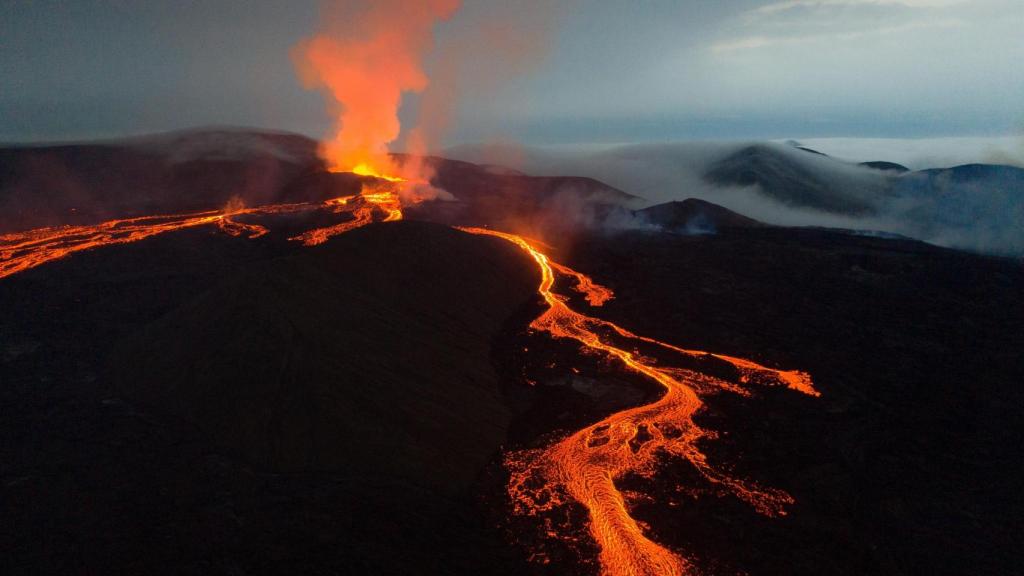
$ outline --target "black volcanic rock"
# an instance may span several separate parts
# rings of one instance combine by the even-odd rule
[[[535,263],[510,243],[426,223],[398,222],[365,227],[310,249],[272,234],[249,241],[202,228],[167,234],[142,242],[86,252],[0,281],[0,515],[0,570],[5,574],[108,572],[162,574],[396,573],[521,574],[520,559],[480,512],[471,486],[498,452],[515,409],[506,401],[491,361],[491,346],[511,314],[530,302],[540,278]]]
[[[915,174],[921,174],[940,182],[944,180],[955,183],[990,183],[998,185],[1011,186],[1024,193],[1024,169],[1015,166],[986,164],[967,164],[949,168],[941,168],[922,170]]]
[[[266,468],[283,471],[346,470],[360,474],[410,478],[443,490],[464,490],[502,442],[511,414],[498,391],[497,378],[489,363],[489,343],[505,320],[534,294],[539,277],[531,262],[506,241],[475,237],[443,227],[413,222],[359,229],[286,258],[259,263],[222,280],[195,299],[127,338],[114,355],[118,384],[128,401],[192,422],[228,451]]]
[[[870,161],[859,163],[860,166],[882,171],[901,173],[909,172],[910,169],[900,164],[886,161]]]
[[[765,195],[787,204],[852,215],[863,215],[872,213],[874,207],[863,199],[836,190],[836,183],[828,181],[820,174],[810,169],[806,164],[791,157],[784,149],[769,145],[758,144],[746,147],[713,164],[704,175],[705,180],[719,186],[758,186]]]
[[[637,211],[637,215],[646,221],[668,231],[680,231],[686,233],[710,233],[722,228],[762,227],[767,225],[713,203],[694,198],[661,204]]]
[[[711,462],[736,463],[730,471],[760,484],[785,489],[796,501],[784,518],[764,518],[736,499],[685,497],[677,508],[663,505],[677,498],[691,470],[666,464],[660,477],[633,486],[658,496],[638,503],[633,514],[666,544],[699,551],[709,563],[697,567],[710,574],[944,574],[1014,574],[1023,559],[1016,537],[1024,505],[1020,492],[1024,431],[1020,416],[1024,400],[1024,362],[1019,351],[1024,344],[1024,270],[1019,259],[994,258],[934,247],[920,242],[805,228],[734,228],[715,235],[667,235],[628,233],[576,242],[572,265],[617,291],[601,314],[633,331],[682,346],[749,358],[775,367],[808,370],[822,396],[811,398],[781,391],[753,391],[752,399],[730,394],[705,398],[709,406],[697,416],[700,426],[726,434],[706,444]]]

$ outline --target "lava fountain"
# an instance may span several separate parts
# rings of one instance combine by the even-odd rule
[[[429,81],[423,69],[423,58],[433,44],[433,25],[450,17],[459,7],[459,0],[376,0],[368,3],[333,2],[325,5],[319,33],[299,44],[293,51],[293,58],[300,77],[307,88],[323,88],[329,100],[329,109],[335,117],[336,128],[333,136],[321,144],[321,153],[330,171],[341,171],[393,180],[403,167],[396,166],[388,155],[388,145],[398,138],[401,128],[398,112],[404,92],[423,92]]]

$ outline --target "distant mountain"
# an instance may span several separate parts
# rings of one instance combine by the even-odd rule
[[[869,162],[863,162],[858,165],[877,170],[904,173],[910,171],[909,168],[897,163],[882,161],[871,161]]]
[[[958,184],[975,183],[991,183],[1015,187],[1024,195],[1024,169],[1018,167],[1006,165],[976,164],[967,164],[949,168],[941,168],[922,170],[918,174],[924,174],[934,182],[940,183],[944,181]]]
[[[810,208],[847,215],[866,215],[874,213],[876,209],[874,189],[881,191],[882,182],[875,180],[868,182],[852,182],[848,175],[827,172],[828,166],[819,163],[840,164],[826,156],[818,154],[808,155],[791,147],[769,144],[753,144],[745,147],[712,164],[703,175],[705,180],[713,185],[738,187],[757,186],[763,194],[790,206]],[[852,188],[857,188],[856,193],[846,193]]]
[[[676,201],[657,205],[635,212],[642,219],[667,231],[675,231],[692,234],[713,233],[722,228],[750,228],[767,226],[765,224],[704,200],[692,198],[681,201]]]
[[[0,232],[64,224],[85,224],[114,218],[202,210],[223,206],[232,196],[239,196],[248,206],[292,200],[283,196],[289,182],[304,173],[319,167],[316,142],[300,135],[233,129],[210,129],[186,131],[91,143],[5,147],[0,149]]]
[[[792,147],[752,144],[711,165],[704,175],[705,180],[717,186],[756,186],[756,192],[793,207],[806,208],[849,218],[837,225],[844,228],[864,228],[898,234],[942,245],[989,253],[1012,255],[1024,254],[1024,169],[1009,166],[976,164],[912,172],[900,164],[878,161],[853,165],[829,158],[795,153]]]
[[[1008,255],[1024,255],[1024,169],[1001,165],[969,164],[950,168],[925,170],[908,173],[893,181],[894,210],[899,210],[902,218],[915,223],[915,227],[905,234],[946,245],[964,247],[978,251]]]
[[[1024,207],[1023,188],[1013,167],[984,168],[980,165],[913,172],[896,163],[879,161],[856,164],[804,149],[798,141],[784,143],[686,142],[605,146],[593,145],[537,147],[462,146],[448,150],[447,155],[473,162],[510,164],[514,168],[530,174],[572,174],[592,177],[618,189],[642,197],[647,205],[697,197],[771,224],[869,230],[905,236],[949,247],[1003,255],[1024,255],[1024,226],[1020,215]]]

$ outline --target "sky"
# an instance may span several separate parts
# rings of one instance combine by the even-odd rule
[[[443,145],[506,139],[530,144],[768,138],[910,138],[1022,134],[1024,125],[1024,0],[573,0],[466,0],[461,12],[437,29],[437,50],[486,41],[486,25],[527,36],[536,47],[526,64],[491,50],[468,50],[477,59],[460,68],[457,105]],[[294,45],[317,29],[318,1],[218,0],[214,1],[0,0],[0,142],[64,140],[136,134],[206,125],[234,125],[289,130],[319,137],[332,127],[321,95],[301,88],[289,54]],[[418,98],[407,98],[402,118],[414,118]]]

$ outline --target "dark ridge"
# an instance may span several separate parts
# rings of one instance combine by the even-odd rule
[[[720,206],[700,199],[691,198],[681,201],[676,201],[657,205],[635,212],[646,221],[669,231],[696,232],[712,232],[724,228],[739,228],[762,227],[768,225]]]
[[[710,183],[721,186],[759,186],[762,193],[786,204],[812,208],[850,215],[865,215],[873,212],[873,207],[865,202],[836,191],[833,183],[827,182],[784,152],[768,145],[756,144],[744,148],[716,163],[705,173],[704,178]]]
[[[828,155],[819,151],[803,146],[799,141],[793,140],[788,140],[784,143],[788,146],[813,154],[827,157]]]
[[[867,162],[863,162],[858,165],[877,170],[901,173],[909,172],[909,168],[897,163],[882,161],[871,161]]]
[[[938,168],[919,171],[914,173],[925,175],[932,178],[947,178],[954,183],[964,183],[987,180],[1021,184],[1024,191],[1024,169],[1018,167],[1006,165],[982,164],[975,163],[946,168]]]
[[[303,200],[285,195],[294,179],[321,167],[315,141],[299,135],[281,133],[223,129],[219,130],[194,130],[91,143],[0,147],[0,232],[70,224],[88,224],[115,218],[217,209],[236,195],[247,205],[254,205]]]
[[[805,147],[801,146],[796,147],[802,151],[826,157],[828,157],[828,155],[819,151]]]

